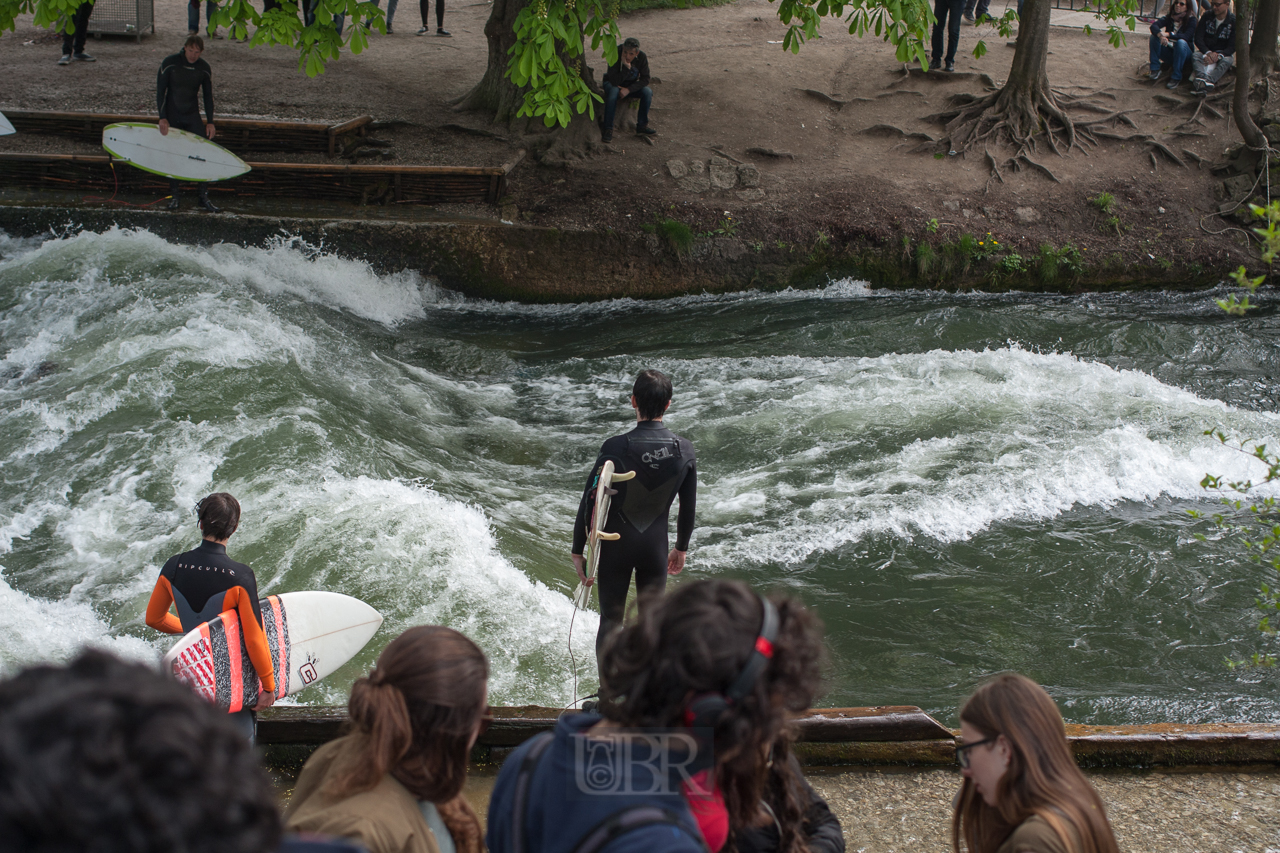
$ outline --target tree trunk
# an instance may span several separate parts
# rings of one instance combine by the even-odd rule
[[[1260,80],[1280,68],[1280,54],[1277,50],[1277,40],[1280,35],[1280,0],[1262,0],[1253,4],[1257,11],[1253,24],[1253,35],[1249,50],[1254,76]],[[1238,20],[1245,20],[1238,16]]]
[[[480,82],[454,106],[457,110],[480,111],[490,114],[492,121],[505,126],[534,159],[546,164],[566,164],[602,150],[598,125],[587,115],[574,115],[568,127],[547,127],[541,117],[517,116],[524,102],[525,90],[515,85],[506,75],[512,47],[516,41],[514,26],[517,16],[531,0],[493,0],[493,8],[484,29],[488,44],[488,59],[485,73]],[[592,69],[585,61],[579,60],[579,73],[593,91],[599,92]],[[575,60],[561,56],[567,67],[572,67]],[[603,107],[597,104],[596,116]]]
[[[1027,139],[1040,130],[1041,123],[1037,108],[1042,100],[1052,97],[1046,70],[1051,6],[1050,0],[1026,0],[1023,6],[1015,53],[1008,80],[998,96],[995,106],[1006,114],[1005,121],[1009,123],[1010,135],[1017,139]]]
[[[1251,50],[1248,43],[1248,23],[1253,5],[1249,0],[1236,0],[1235,61],[1235,71],[1236,77],[1233,104],[1235,122],[1246,144],[1251,148],[1257,150],[1266,150],[1267,140],[1250,115],[1248,99],[1252,77]]]
[[[523,102],[523,93],[506,75],[509,59],[509,51],[515,43],[514,23],[520,11],[528,4],[528,0],[493,0],[492,10],[484,29],[488,44],[488,59],[486,71],[480,82],[456,105],[455,109],[491,112],[494,122],[510,125],[516,118],[516,114]]]

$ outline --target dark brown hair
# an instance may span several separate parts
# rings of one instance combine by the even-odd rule
[[[953,849],[959,853],[961,836],[970,853],[993,853],[1020,824],[1037,814],[1046,821],[1071,853],[1119,853],[1103,803],[1076,764],[1066,740],[1064,722],[1052,698],[1033,680],[1008,672],[991,679],[979,687],[960,710],[960,719],[988,737],[1004,736],[1011,748],[1010,763],[998,785],[995,807],[987,806],[969,778],[965,779],[952,821]]]
[[[348,708],[353,728],[366,736],[365,754],[333,783],[332,794],[346,797],[373,788],[388,772],[418,798],[440,804],[456,797],[464,787],[471,737],[484,711],[488,665],[484,654],[475,643],[457,631],[441,626],[421,626],[408,629],[384,648],[373,671],[353,685]]]
[[[611,637],[601,658],[601,710],[605,717],[627,727],[674,727],[684,725],[686,707],[696,695],[725,692],[745,668],[763,623],[763,607],[760,597],[745,583],[721,580],[705,580],[682,584],[671,596],[645,602],[636,621]],[[803,814],[795,795],[787,749],[794,736],[788,714],[810,708],[820,683],[822,651],[819,621],[794,599],[771,595],[780,619],[772,657],[744,699],[730,706],[713,729],[716,772],[734,828],[754,824],[768,777],[770,754],[785,791],[783,812],[777,815],[782,829],[781,852],[805,850],[801,829]]]
[[[647,369],[639,374],[633,386],[632,394],[635,398],[639,417],[644,420],[662,418],[673,395],[673,386],[669,377],[657,370]]]
[[[184,43],[184,49],[188,46],[197,46],[200,51],[203,52],[205,46],[202,37],[193,33],[188,36]]]
[[[198,523],[205,535],[217,540],[226,540],[237,530],[242,508],[236,498],[227,492],[210,494],[197,504]]]

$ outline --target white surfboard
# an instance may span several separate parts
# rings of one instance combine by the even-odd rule
[[[636,477],[635,472],[615,473],[613,460],[606,460],[603,464],[597,481],[594,507],[588,530],[585,573],[588,580],[594,579],[598,570],[601,542],[620,539],[620,534],[605,532],[603,528],[608,516],[612,497],[617,492],[610,486],[615,482],[622,482]],[[580,582],[574,594],[575,605],[581,610],[589,607],[592,587]]]
[[[185,181],[208,182],[224,180],[236,177],[250,171],[250,166],[230,151],[203,137],[172,127],[167,135],[161,135],[158,125],[136,122],[108,124],[103,130],[103,148],[115,158],[148,172]]]
[[[358,599],[334,592],[302,591],[270,596],[260,602],[265,632],[273,660],[277,699],[290,695],[326,677],[347,662],[369,642],[382,623],[382,616],[373,608]],[[162,668],[222,709],[234,712],[255,705],[262,685],[246,650],[237,611],[228,611],[187,633],[163,658]]]
[[[0,136],[9,135],[16,133],[15,129],[11,122],[0,112]]]

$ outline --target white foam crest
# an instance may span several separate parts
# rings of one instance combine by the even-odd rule
[[[12,589],[0,573],[0,678],[13,670],[32,663],[48,661],[58,662],[67,660],[86,647],[102,648],[121,657],[151,663],[158,662],[159,655],[151,645],[139,638],[114,632],[89,603],[78,601],[49,601],[36,598]]]
[[[343,311],[389,326],[394,326],[406,320],[426,317],[426,305],[449,302],[458,298],[410,270],[380,276],[367,262],[346,258],[323,247],[312,246],[296,236],[273,240],[266,248],[245,248],[229,244],[218,244],[205,250],[211,269],[226,280],[245,284],[269,296],[286,294]]]
[[[759,359],[748,365],[719,363],[682,388],[686,406],[713,412],[732,396],[748,411],[763,446],[786,444],[791,450],[718,478],[708,468],[701,506],[698,561],[716,567],[759,562],[792,563],[872,536],[929,537],[945,542],[963,540],[1005,521],[1052,518],[1077,506],[1110,506],[1122,501],[1150,501],[1162,496],[1192,500],[1207,498],[1199,484],[1207,470],[1241,478],[1258,475],[1246,457],[1199,434],[1217,423],[1274,444],[1280,420],[1272,414],[1243,412],[1165,384],[1138,371],[1116,369],[1063,354],[1040,354],[1012,348],[980,352],[935,352],[864,359]],[[859,449],[882,435],[912,435],[919,436],[893,452],[864,452]],[[1269,487],[1258,495],[1280,493]]]
[[[504,703],[568,703],[573,698],[568,644],[573,605],[568,597],[525,575],[501,555],[489,521],[480,509],[445,498],[424,485],[362,476],[348,477],[329,471],[319,483],[276,482],[266,494],[254,495],[255,504],[272,507],[271,526],[304,530],[279,557],[267,586],[274,592],[296,588],[288,579],[304,576],[309,584],[362,598],[381,610],[386,621],[373,645],[379,648],[406,628],[419,624],[445,624],[468,635],[485,650],[491,665],[490,697]],[[594,637],[599,617],[593,612],[578,612],[574,621],[573,643],[580,681],[594,685]],[[327,555],[321,563],[314,560],[316,552]]]

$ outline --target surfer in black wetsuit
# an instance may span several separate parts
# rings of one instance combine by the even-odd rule
[[[210,64],[200,58],[204,47],[203,39],[197,35],[189,35],[182,51],[164,58],[157,77],[157,102],[160,120],[159,127],[161,134],[167,136],[171,127],[184,130],[213,140],[216,134],[214,118]],[[180,189],[178,180],[170,178],[171,200],[167,209],[178,210],[180,206]],[[210,212],[219,212],[207,197],[207,184],[201,182],[199,190],[200,205]],[[199,97],[202,93],[207,121],[200,121]]]
[[[584,550],[591,521],[597,480],[604,461],[612,459],[618,472],[636,471],[636,478],[617,484],[603,531],[620,534],[620,540],[603,542],[596,580],[600,597],[601,619],[596,642],[597,658],[609,634],[621,626],[633,569],[638,594],[664,589],[667,576],[682,572],[694,525],[696,497],[696,461],[692,443],[666,429],[662,419],[673,395],[670,378],[655,370],[644,370],[636,380],[631,398],[638,422],[633,431],[606,440],[590,473],[575,523],[571,556],[580,580],[586,582]],[[668,552],[668,516],[677,495],[680,500],[675,548]]]
[[[275,700],[274,662],[263,626],[255,575],[249,566],[231,560],[226,554],[226,543],[239,525],[240,505],[229,493],[214,493],[197,504],[198,520],[204,539],[197,548],[170,558],[162,568],[146,610],[146,625],[166,633],[184,634],[230,610],[238,612],[246,649],[264,687],[254,708],[231,713],[232,719],[252,741],[257,723],[253,712],[270,706]],[[176,618],[170,611],[171,606],[177,610]]]

